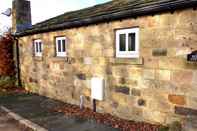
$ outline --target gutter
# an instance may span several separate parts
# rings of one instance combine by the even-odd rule
[[[21,87],[22,85],[21,80],[21,76],[20,63],[20,57],[19,50],[20,52],[19,48],[19,44],[18,39],[15,35],[11,35],[14,37],[15,45],[15,64],[17,68],[17,78],[18,86]]]
[[[153,15],[153,14],[165,12],[170,11],[172,12],[179,9],[193,8],[197,7],[197,0],[181,0],[174,2],[174,1],[166,3],[162,3],[157,5],[148,5],[140,8],[132,9],[132,8],[122,11],[105,14],[106,15],[94,16],[89,18],[85,18],[80,20],[76,20],[65,22],[61,24],[53,25],[46,27],[40,27],[30,28],[24,31],[16,33],[16,36],[20,37],[30,35],[48,32],[60,30],[73,28],[76,27],[87,26],[91,24],[96,24],[104,22],[108,22],[118,20],[129,18],[136,18],[140,16],[149,15]]]

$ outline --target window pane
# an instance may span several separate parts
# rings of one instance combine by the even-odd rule
[[[135,33],[129,33],[128,43],[128,47],[129,51],[135,51],[135,44],[136,46],[135,39]]]
[[[57,49],[58,47],[58,52],[61,52],[61,40],[58,40],[58,46]]]
[[[120,34],[119,39],[119,43],[120,45],[119,44],[120,50],[121,51],[126,51],[126,34]]]
[[[39,52],[42,52],[42,44],[43,43],[39,42]]]
[[[36,41],[36,52],[38,52],[38,43]]]
[[[66,51],[65,46],[65,40],[62,40],[62,49],[64,53]]]

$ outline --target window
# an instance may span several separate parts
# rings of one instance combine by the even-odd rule
[[[42,55],[43,45],[41,40],[40,39],[38,40],[34,40],[33,44],[34,46],[34,52],[35,56],[40,56],[41,58]]]
[[[67,55],[66,52],[66,37],[57,37],[56,40],[56,56],[63,57]]]
[[[132,28],[130,29],[125,29],[117,30],[116,33],[116,57],[121,58],[138,58],[139,56],[139,28]]]

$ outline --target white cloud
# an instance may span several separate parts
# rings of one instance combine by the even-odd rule
[[[66,12],[69,11],[75,10],[87,7],[87,6],[91,6],[96,4],[96,1],[94,0],[61,0],[55,1],[57,0],[52,0],[49,2],[44,1],[46,0],[31,0],[32,8],[32,13],[33,19],[32,17],[33,23],[36,23],[44,20],[58,15]]]
[[[1,0],[0,9],[0,35],[2,31],[3,33],[6,29],[7,31],[8,26],[9,28],[11,24],[11,18],[6,16],[2,14],[1,13],[5,11],[7,8],[11,8],[11,6],[12,0]]]

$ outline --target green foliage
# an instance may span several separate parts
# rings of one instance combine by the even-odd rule
[[[173,122],[167,126],[165,127],[161,127],[160,126],[159,131],[182,131],[182,126],[180,122],[176,121],[174,122]]]
[[[26,87],[29,89],[27,90],[35,93],[38,93],[39,91],[38,85],[34,83],[26,83],[25,86],[24,85],[22,86]]]
[[[182,131],[182,126],[180,122],[176,121],[174,122],[173,123],[169,125],[169,131]]]
[[[161,127],[160,126],[159,131],[169,131],[169,127]]]
[[[15,86],[16,78],[12,76],[1,76],[0,79],[0,88],[3,87],[11,87]]]

